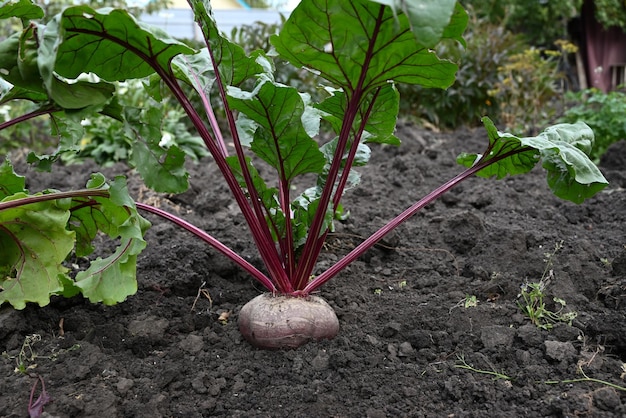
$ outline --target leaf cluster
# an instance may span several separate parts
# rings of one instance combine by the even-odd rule
[[[0,266],[0,303],[8,302],[18,309],[24,308],[26,302],[35,302],[42,306],[49,303],[51,295],[71,296],[80,293],[93,302],[118,303],[136,291],[136,282],[123,279],[135,270],[137,254],[146,246],[142,237],[149,223],[137,214],[134,203],[127,193],[125,180],[121,177],[108,184],[101,174],[93,174],[84,190],[63,193],[51,189],[31,194],[25,188],[25,179],[15,173],[9,161],[5,160],[0,167],[0,251],[2,255]],[[77,257],[89,256],[95,250],[91,243],[99,232],[121,241],[112,255],[92,261],[88,268],[72,276],[65,260],[74,251]]]
[[[458,65],[436,54],[439,42],[466,44],[462,36],[468,20],[465,10],[456,1],[344,0],[303,0],[279,31],[269,38],[275,52],[284,62],[315,75],[321,92],[318,98],[276,80],[274,58],[260,49],[249,53],[219,33],[208,0],[189,1],[205,41],[205,47],[195,49],[137,21],[124,9],[95,9],[84,5],[69,7],[45,24],[29,20],[41,16],[36,5],[20,0],[23,9],[0,9],[25,21],[23,29],[0,44],[0,62],[6,70],[0,103],[28,98],[39,107],[16,122],[46,113],[52,116],[60,147],[52,156],[30,156],[41,166],[49,165],[64,152],[75,150],[83,136],[82,121],[94,114],[106,115],[123,123],[125,136],[132,141],[131,160],[146,184],[158,192],[179,193],[188,187],[184,150],[176,144],[164,144],[161,108],[124,106],[118,83],[139,80],[153,101],[162,102],[166,88],[181,108],[219,170],[250,231],[263,263],[263,272],[220,241],[176,215],[129,198],[121,178],[108,183],[100,176],[92,177],[85,191],[29,195],[22,182],[6,165],[6,184],[14,184],[0,204],[0,239],[10,257],[0,265],[1,296],[18,308],[31,299],[44,304],[49,294],[81,292],[92,300],[114,303],[135,291],[134,262],[145,244],[141,238],[147,225],[135,209],[153,213],[182,227],[237,263],[269,291],[296,296],[309,295],[375,244],[379,239],[445,192],[472,175],[498,178],[528,172],[540,161],[548,173],[548,184],[558,196],[580,203],[606,186],[606,180],[587,157],[594,134],[585,124],[557,125],[536,137],[522,138],[498,131],[489,118],[483,118],[489,140],[484,154],[461,154],[459,161],[466,169],[402,212],[327,270],[319,273],[315,265],[334,222],[345,216],[341,202],[344,192],[359,183],[358,168],[368,162],[371,144],[399,145],[395,130],[400,104],[398,83],[445,89],[454,82]],[[92,262],[92,267],[70,279],[62,263],[75,241],[77,255],[91,253],[90,241],[98,231],[121,241],[113,256]],[[47,271],[36,285],[25,286],[37,268]],[[218,121],[213,103],[218,101],[226,122]],[[303,190],[299,185],[312,176],[313,184]],[[208,179],[208,188],[218,179]]]
[[[491,22],[503,26],[512,32],[522,34],[530,45],[539,46],[551,46],[555,40],[567,37],[567,25],[570,19],[580,15],[583,0],[539,1],[513,0],[464,0],[463,3],[466,7],[474,9],[478,16],[487,18]]]
[[[590,158],[598,163],[600,158],[607,150],[610,145],[626,138],[626,94],[622,91],[613,91],[605,93],[597,89],[590,89],[584,91],[567,93],[566,98],[567,102],[575,104],[566,109],[561,121],[567,123],[584,122],[592,128],[596,136],[596,140],[590,154]]]

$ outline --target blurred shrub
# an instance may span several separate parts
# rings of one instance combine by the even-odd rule
[[[484,19],[471,18],[465,37],[467,45],[466,49],[457,43],[447,43],[436,50],[440,56],[448,58],[460,64],[455,83],[446,90],[434,89],[403,85],[398,86],[401,96],[401,108],[404,113],[419,118],[423,118],[433,124],[443,128],[453,129],[463,125],[476,125],[480,123],[480,118],[488,114],[494,117],[498,114],[498,105],[488,93],[498,81],[498,69],[504,65],[510,56],[522,51],[524,47],[520,39],[500,26],[490,23]]]
[[[565,92],[565,76],[561,70],[561,62],[571,53],[576,52],[577,47],[566,41],[556,41],[557,50],[542,50],[531,48],[510,56],[504,65],[498,69],[498,79],[493,89],[488,92],[500,105],[498,121],[509,129],[530,134],[536,134],[540,126],[553,120],[562,104],[559,100]]]
[[[510,129],[529,134],[535,134],[540,126],[553,120],[562,105],[562,98],[565,91],[566,78],[561,69],[562,61],[567,58],[568,54],[576,52],[576,46],[566,41],[556,41],[557,50],[541,50],[534,48],[529,48],[520,53],[510,56],[506,63],[498,69],[498,80],[489,94],[500,103],[500,113],[498,122]]]
[[[614,91],[606,93],[596,89],[591,89],[575,93],[571,92],[566,94],[566,100],[576,104],[564,111],[564,115],[560,120],[561,122],[572,123],[579,121],[585,122],[593,129],[595,136],[595,144],[590,156],[595,162],[599,162],[600,158],[611,144],[626,138],[626,94],[620,91]]]
[[[269,39],[272,34],[277,34],[280,29],[286,20],[286,18],[281,14],[281,22],[278,24],[270,24],[258,21],[248,25],[242,25],[234,27],[231,32],[229,39],[241,46],[249,53],[259,49],[267,52],[271,47]]]
[[[626,30],[626,3],[622,0],[594,0],[595,15],[598,20],[605,28],[616,26]]]
[[[50,125],[48,117],[40,117],[31,120],[26,123],[19,123],[11,127],[0,129],[0,154],[6,154],[15,149],[26,149],[38,153],[42,153],[48,148],[56,145],[56,139],[50,136]],[[35,109],[35,107],[31,102],[25,101],[16,102],[11,102],[11,105],[4,105],[0,106],[0,124],[8,121],[25,114]]]
[[[460,0],[464,7],[474,9],[478,17],[483,17],[495,24],[501,25],[513,32],[523,34],[524,38],[529,44],[537,46],[550,46],[557,40],[563,38],[567,35],[567,25],[570,20],[580,14],[583,0],[561,0],[555,1],[541,0]],[[624,0],[594,0],[596,9],[600,3],[618,3]],[[615,9],[606,8],[614,13]]]

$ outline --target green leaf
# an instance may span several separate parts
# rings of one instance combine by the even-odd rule
[[[292,202],[293,220],[293,236],[294,246],[296,249],[304,245],[309,233],[309,229],[318,210],[319,206],[322,189],[319,187],[312,187],[307,189]],[[322,231],[334,231],[333,221],[335,216],[332,206],[330,203],[324,215]]]
[[[32,94],[37,93],[46,93],[39,72],[37,63],[38,47],[39,43],[38,32],[41,27],[31,22],[23,31],[15,33],[0,42],[0,65],[2,78],[15,86]],[[43,96],[44,101],[48,96]]]
[[[352,138],[356,137],[361,124],[365,121],[365,127],[360,141],[399,145],[400,141],[394,134],[396,126],[400,100],[399,93],[393,84],[389,83],[369,94],[364,101],[354,122],[351,131]],[[322,117],[330,123],[335,133],[340,134],[347,108],[347,98],[343,91],[334,89],[327,89],[332,95],[315,107],[323,112]]]
[[[62,111],[51,115],[52,123],[52,135],[58,138],[59,144],[56,150],[50,154],[37,154],[31,151],[27,157],[27,162],[35,167],[38,171],[50,171],[53,163],[57,161],[64,153],[74,153],[80,150],[79,142],[83,137],[84,129],[79,120],[72,118],[65,117]]]
[[[593,132],[585,123],[561,124],[551,126],[537,136],[520,138],[508,133],[498,132],[491,120],[483,118],[490,140],[490,151],[488,155],[461,154],[458,159],[459,163],[467,167],[481,162],[489,164],[476,174],[483,177],[495,176],[498,178],[530,171],[541,160],[543,168],[547,170],[547,183],[557,197],[579,203],[592,196],[607,186],[608,182],[588,156],[593,146],[594,137]]]
[[[322,172],[318,175],[317,186],[305,191],[303,196],[306,200],[310,200],[314,195],[316,199],[320,197],[322,190],[328,179],[328,175],[334,156],[338,142],[337,137],[320,147],[320,150],[324,155],[326,159],[326,164]],[[371,150],[366,144],[359,143],[353,161],[352,167],[364,166],[369,162]],[[357,186],[360,182],[361,176],[359,172],[351,168],[348,177],[345,187],[342,194],[348,190]],[[347,151],[343,154],[342,167],[344,167],[347,157]],[[332,214],[332,207],[330,211]]]
[[[67,297],[80,293],[94,302],[99,301],[109,304],[119,302],[136,291],[136,257],[146,245],[143,236],[150,223],[138,214],[123,177],[118,177],[108,185],[102,174],[94,174],[88,183],[88,189],[65,193],[56,199],[57,192],[40,193],[30,196],[24,191],[17,192],[0,201],[5,206],[0,211],[0,303],[8,302],[18,309],[24,308],[26,302],[36,302],[42,306],[48,303],[52,294],[61,294]],[[63,264],[78,240],[77,256],[89,254],[91,242],[98,232],[104,233],[112,239],[120,242],[113,254],[106,258],[94,260],[88,269],[77,274],[75,280],[70,278]],[[18,188],[24,181],[4,164],[0,168],[0,181],[7,185],[6,190]]]
[[[78,65],[83,70],[71,77],[59,73],[66,69],[65,63],[56,61],[60,49],[58,27],[58,17],[47,25],[40,36],[37,60],[40,75],[50,99],[65,109],[79,109],[92,106],[102,106],[111,99],[115,91],[115,86],[94,77],[77,80],[78,75],[86,74],[89,70],[83,66]],[[80,53],[73,59],[81,59]],[[73,79],[70,83],[68,79]]]
[[[320,150],[326,159],[326,163],[323,170],[318,174],[317,185],[307,189],[293,200],[291,207],[293,212],[293,239],[294,245],[297,249],[304,244],[309,232],[309,228],[318,209],[323,188],[327,182],[328,172],[335,153],[338,142],[337,137],[321,146]],[[346,219],[348,214],[344,213],[341,204],[335,211],[330,203],[325,213],[322,227],[322,231],[334,231],[334,219]],[[353,163],[353,167],[366,165],[370,158],[371,150],[366,144],[360,143],[358,146]],[[343,192],[355,187],[360,183],[361,174],[352,168],[348,175],[348,179]],[[346,155],[342,161],[345,162]]]
[[[136,168],[147,186],[158,192],[175,193],[184,192],[188,187],[188,173],[184,166],[185,154],[178,146],[173,145],[166,149],[160,145],[162,136],[160,127],[163,119],[162,111],[159,107],[155,106],[146,110],[126,109],[125,115],[127,129],[133,132],[129,136],[134,137],[131,158],[131,162]]]
[[[17,64],[21,78],[27,83],[24,87],[34,91],[41,92],[45,91],[42,82],[38,66],[38,54],[39,40],[38,33],[42,26],[32,24],[25,28],[20,37],[19,46],[19,52]]]
[[[63,77],[74,79],[81,74],[91,72],[108,81],[122,81],[128,79],[145,77],[155,72],[156,67],[169,72],[170,61],[179,54],[192,54],[196,52],[184,44],[168,36],[165,32],[138,22],[127,11],[118,9],[105,9],[95,10],[87,6],[76,6],[67,9],[50,23],[47,30],[55,40],[60,39],[54,58],[54,68]]]
[[[76,234],[76,257],[84,257],[92,253],[94,249],[92,243],[98,232],[101,231],[109,233],[112,226],[106,213],[103,212],[102,207],[96,200],[89,197],[73,198],[71,216],[69,226]],[[103,175],[99,173],[96,173],[91,175],[91,180],[87,183],[87,188],[108,190],[108,186]],[[121,210],[124,210],[122,206]]]
[[[295,176],[306,173],[319,173],[325,162],[316,142],[306,132],[311,129],[311,125],[319,124],[319,116],[311,112],[305,112],[305,105],[300,95],[296,89],[278,84],[263,78],[252,93],[245,92],[236,88],[229,88],[229,103],[233,109],[239,110],[258,125],[255,131],[251,147],[254,153],[277,170],[281,179],[291,181]]]
[[[393,84],[389,83],[378,90],[378,94],[368,98],[364,105],[360,107],[361,113],[360,118],[366,121],[365,130],[362,140],[365,142],[370,142],[394,145],[400,145],[400,140],[394,134],[397,124],[397,116],[399,111],[400,101],[399,93]],[[375,100],[368,115],[365,113],[369,107],[372,100]]]
[[[515,137],[509,138],[508,134],[504,134],[498,131],[494,124],[489,118],[485,117],[483,120],[489,139],[489,154],[485,156],[482,155],[462,153],[457,159],[458,163],[467,167],[471,167],[482,158],[486,160],[492,160],[501,155],[507,152],[513,153],[508,158],[501,160],[489,165],[476,173],[478,176],[488,178],[495,176],[498,180],[509,175],[524,174],[533,169],[539,160],[539,151],[531,147],[527,148],[523,148],[519,139]]]
[[[58,26],[54,20],[47,26],[31,23],[21,33],[17,33],[0,43],[0,65],[3,70],[2,75],[4,79],[14,85],[13,89],[4,89],[2,100],[6,101],[17,98],[23,98],[39,102],[46,102],[53,101],[59,106],[65,109],[80,109],[92,106],[101,106],[110,100],[114,91],[115,87],[109,83],[94,79],[90,80],[83,79],[70,81],[58,75],[55,63],[59,39]]]
[[[25,191],[25,177],[16,174],[11,163],[7,158],[0,165],[0,199],[3,199],[16,193]]]
[[[0,78],[0,104],[4,104],[10,101],[22,99],[31,101],[36,103],[39,102],[45,102],[49,100],[47,93],[37,92],[23,88],[15,86]]]
[[[252,163],[250,158],[246,157],[246,166],[250,173],[255,190],[257,191],[265,208],[269,211],[280,210],[277,198],[279,190],[273,187],[268,187],[256,168]],[[243,188],[247,187],[243,174],[241,166],[237,157],[235,156],[226,157],[226,160],[239,184]]]
[[[458,2],[457,2],[449,24],[444,30],[442,35],[442,39],[449,39],[458,41],[463,47],[467,46],[463,35],[468,25],[469,17],[463,6]]]
[[[145,246],[137,244],[137,240],[123,239],[114,253],[105,259],[99,258],[91,262],[90,266],[86,271],[82,271],[77,274],[75,280],[76,287],[80,288],[83,295],[88,298],[93,303],[102,302],[107,305],[112,305],[124,301],[128,296],[136,293],[137,289],[137,284],[136,280],[128,280],[130,276],[134,278],[136,271],[136,260],[137,256]]]
[[[320,150],[324,155],[326,159],[326,165],[323,171],[325,173],[327,173],[329,169],[335,154],[338,141],[338,137],[335,137],[334,139],[326,143],[320,147]],[[360,143],[357,148],[353,162],[353,166],[365,166],[369,161],[371,153],[371,150],[366,144]],[[346,154],[345,152],[343,162],[345,162]]]
[[[137,255],[147,246],[142,236],[151,224],[138,214],[134,202],[128,193],[126,182],[123,177],[118,177],[110,184],[110,198],[96,197],[92,199],[98,204],[93,207],[83,206],[78,210],[73,210],[73,216],[80,217],[84,230],[88,235],[93,235],[97,229],[107,234],[110,238],[119,239],[120,243],[113,254],[103,259],[99,258],[93,261],[88,269],[77,274],[74,285],[92,302],[102,302],[109,305],[124,301],[126,297],[137,292],[136,271]],[[101,188],[104,177],[100,175],[94,175],[87,185],[96,188]]]
[[[351,95],[356,91],[366,91],[385,84],[390,80],[430,87],[446,88],[453,83],[457,66],[450,62],[439,59],[433,51],[416,41],[406,14],[394,15],[392,8],[365,0],[344,1],[340,0],[313,0],[300,3],[292,13],[279,34],[272,37],[271,41],[280,55],[296,66],[310,68]],[[433,17],[438,22],[436,26],[446,27],[451,16],[438,15]]]
[[[450,25],[451,19],[454,15],[459,13],[464,10],[456,0],[371,0],[377,3],[389,5],[396,14],[402,12],[408,16],[411,28],[417,41],[422,45],[429,48],[434,47],[440,40]],[[458,22],[454,22],[453,28],[459,26],[456,30],[450,32],[448,37],[453,37],[452,33],[460,31],[458,34],[459,38],[465,28],[465,24],[461,27]],[[464,22],[467,23],[467,17]]]
[[[23,90],[22,95],[38,93],[41,94],[45,92],[41,78],[38,71],[34,77],[25,78],[19,67],[25,65],[21,60],[20,54],[32,53],[32,51],[19,50],[25,46],[22,36],[28,37],[26,30],[23,32],[18,32],[13,34],[0,42],[0,67],[1,69],[0,76],[12,85]],[[3,86],[3,98],[7,95],[10,90],[10,86]],[[47,95],[35,96],[40,97],[44,100],[47,99]],[[33,75],[27,72],[25,74]]]
[[[174,58],[172,62],[172,68],[177,79],[182,80],[193,86],[196,90],[207,93],[211,88],[215,80],[212,63],[207,49],[203,48],[196,55],[180,55]],[[154,84],[160,83],[160,79],[154,82]],[[160,98],[155,98],[160,101]]]
[[[20,206],[0,211],[0,281],[0,304],[7,302],[17,309],[23,309],[26,302],[35,302],[42,306],[48,305],[51,295],[63,289],[60,278],[65,275],[67,270],[62,264],[74,246],[74,233],[65,228],[70,215],[67,198],[63,201],[47,201]],[[5,202],[28,197],[27,193],[17,193],[0,201]]]
[[[254,55],[248,56],[242,47],[230,41],[221,35],[217,27],[212,11],[211,5],[209,0],[191,0],[190,4],[194,12],[196,20],[200,27],[211,51],[212,57],[217,64],[224,85],[231,86],[238,86],[246,80],[255,75],[263,72],[263,68],[255,59]]]
[[[42,8],[34,3],[30,0],[5,0],[0,3],[0,19],[7,19],[11,17],[14,17],[25,20],[35,19],[39,19],[44,16],[44,12]]]

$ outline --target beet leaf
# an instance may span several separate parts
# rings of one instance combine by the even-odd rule
[[[125,180],[121,177],[107,184],[101,174],[94,174],[84,190],[65,192],[49,190],[40,193],[30,194],[24,188],[24,178],[15,174],[7,159],[0,167],[0,230],[0,251],[2,255],[0,266],[0,303],[9,302],[16,308],[22,309],[26,302],[35,302],[42,306],[47,305],[54,294],[73,295],[80,291],[92,301],[113,304],[123,301],[127,296],[136,292],[137,287],[134,275],[137,254],[146,246],[142,237],[149,223],[138,215],[133,200],[128,196]],[[120,242],[114,253],[105,259],[96,259],[87,270],[78,272],[75,278],[70,277],[65,261],[74,248],[79,256],[89,255],[93,250],[91,243],[97,232],[103,232]]]

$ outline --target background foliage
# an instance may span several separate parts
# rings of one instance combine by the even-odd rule
[[[561,120],[564,122],[575,122],[580,120],[584,121],[591,127],[595,134],[595,146],[589,156],[597,162],[611,144],[621,140],[626,139],[626,93],[619,91],[613,91],[608,93],[604,93],[596,89],[590,89],[585,91],[568,93],[566,97],[570,102],[574,103],[573,107],[568,108]]]
[[[464,6],[473,8],[477,16],[485,18],[495,24],[503,26],[508,30],[523,35],[530,44],[536,46],[550,46],[558,39],[567,37],[567,27],[568,21],[578,15],[582,6],[583,0],[536,1],[518,0],[460,0]]]
[[[438,127],[453,129],[463,125],[476,125],[480,123],[480,118],[487,114],[496,116],[499,111],[499,103],[488,94],[498,80],[498,69],[507,63],[508,57],[522,51],[526,45],[519,37],[502,27],[489,22],[486,18],[473,17],[469,22],[465,37],[467,44],[466,49],[457,43],[448,43],[440,47],[437,53],[441,56],[448,57],[458,63],[459,67],[455,83],[445,91],[438,89],[430,89],[414,86],[399,86],[401,97],[401,107],[404,112],[418,119],[423,118]]]
[[[623,0],[594,0],[594,4],[596,9],[596,17],[601,24],[606,28],[614,26],[621,27],[622,29],[626,29],[626,2]]]
[[[440,129],[455,129],[461,126],[477,126],[483,116],[488,115],[501,127],[529,133],[554,120],[564,111],[563,93],[576,86],[568,83],[573,51],[566,43],[568,21],[579,14],[583,0],[541,1],[511,0],[460,0],[471,17],[465,36],[466,48],[455,42],[442,43],[438,48],[438,54],[457,62],[459,69],[455,83],[445,91],[417,86],[400,86],[402,113],[414,121],[427,123]],[[130,139],[123,134],[118,121],[103,117],[84,122],[85,134],[81,152],[66,161],[93,158],[102,165],[129,158]],[[50,128],[47,119],[41,118],[26,129],[22,124],[0,132],[0,152],[25,146],[38,152],[53,145],[55,140],[49,136]],[[164,108],[162,134],[165,145],[170,139],[195,158],[201,158],[196,138],[187,133],[188,123],[180,112]],[[232,31],[230,38],[245,47],[247,54],[258,49],[270,51],[269,36],[278,32],[282,24],[269,24],[258,22],[252,25],[242,26]],[[315,75],[308,71],[295,68],[275,58],[276,80],[307,92],[316,98],[325,93],[318,88]],[[604,24],[626,27],[626,7],[622,0],[595,0],[597,18]],[[140,107],[149,99],[142,85],[126,85],[128,105]],[[596,91],[568,97],[568,104],[576,97],[595,107],[614,98],[601,98]],[[30,103],[25,102],[18,106],[0,108],[0,122],[22,112]],[[151,12],[167,6],[171,0],[154,0],[144,8],[130,7],[133,13]],[[84,0],[87,5],[125,7],[125,0]],[[49,2],[40,1],[48,13],[74,2],[70,0],[56,0]],[[593,116],[583,112],[580,106],[568,113],[568,122],[577,114],[580,118]],[[279,6],[285,2],[260,0],[254,7]],[[610,119],[618,121],[619,111],[614,111]],[[215,112],[220,117],[221,107],[217,102]],[[598,101],[587,101],[594,96]]]
[[[505,64],[498,69],[498,81],[494,84],[494,89],[489,92],[500,105],[500,121],[509,128],[530,134],[534,134],[541,130],[541,126],[555,119],[557,113],[562,107],[562,97],[566,90],[566,75],[561,71],[562,63],[569,55],[577,50],[576,46],[566,41],[556,41],[557,50],[541,50],[534,48],[529,48],[520,53],[509,56]]]

